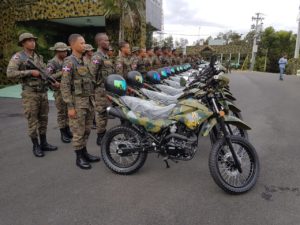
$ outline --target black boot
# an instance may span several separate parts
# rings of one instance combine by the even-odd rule
[[[70,140],[71,139],[73,138],[73,135],[71,131],[69,126],[66,126],[66,133]]]
[[[92,162],[91,163],[100,161],[100,157],[94,156],[89,154],[87,151],[86,146],[83,150],[83,155],[88,162]]]
[[[63,143],[70,143],[71,142],[71,138],[68,136],[67,132],[67,128],[62,128],[60,129],[61,135],[61,139]]]
[[[101,146],[101,142],[103,137],[104,137],[105,133],[105,131],[101,133],[97,133],[97,141],[96,142],[98,146]]]
[[[82,169],[90,169],[92,168],[90,164],[83,155],[83,149],[79,149],[81,150],[75,150],[76,156],[76,165]]]
[[[42,150],[45,151],[53,151],[57,150],[57,147],[49,144],[47,141],[46,136],[45,134],[41,135],[40,136],[40,141],[41,145],[40,145]]]
[[[38,141],[38,138],[32,138],[31,141],[32,139],[33,147],[33,154],[37,157],[44,157],[44,152],[42,151]]]

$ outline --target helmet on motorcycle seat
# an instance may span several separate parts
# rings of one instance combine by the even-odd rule
[[[156,71],[148,71],[146,75],[146,78],[145,78],[149,83],[154,84],[159,84],[161,79],[161,78],[160,74]]]
[[[172,67],[170,68],[172,69],[170,69],[173,76],[176,72],[176,70],[174,66]]]
[[[126,80],[128,85],[132,87],[134,87],[141,88],[143,85],[143,77],[140,72],[136,71],[130,71],[127,75],[127,76]]]
[[[104,86],[105,86],[106,91],[117,95],[122,96],[126,95],[127,89],[127,85],[126,81],[121,75],[115,74],[110,74],[105,80]]]
[[[171,70],[169,67],[164,67],[164,69],[166,72],[168,76],[168,77],[172,75]]]
[[[175,68],[176,74],[180,73],[180,66],[176,65],[178,66],[175,66]]]
[[[157,72],[160,74],[161,80],[166,79],[168,76],[166,71],[162,68],[158,69],[157,68]]]

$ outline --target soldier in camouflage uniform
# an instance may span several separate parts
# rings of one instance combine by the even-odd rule
[[[85,65],[89,65],[91,63],[92,57],[94,53],[93,51],[94,49],[92,45],[88,44],[86,44],[85,49],[85,51],[83,55],[83,60]]]
[[[89,66],[90,71],[94,77],[96,85],[95,86],[95,100],[96,110],[95,108],[96,115],[96,119],[97,139],[96,143],[100,146],[101,145],[101,141],[106,131],[107,120],[107,116],[106,109],[109,105],[104,86],[104,81],[108,75],[115,73],[114,65],[112,61],[107,54],[109,50],[109,40],[108,36],[104,33],[98,33],[95,37],[95,41],[98,47],[97,52],[95,52],[92,58],[92,61]]]
[[[140,48],[137,62],[137,69],[135,70],[139,71],[145,78],[146,72],[147,74],[147,69],[145,69],[150,67],[150,62],[148,58],[147,59],[146,49],[144,48]]]
[[[73,134],[72,144],[76,154],[76,165],[83,169],[91,169],[91,162],[96,162],[100,160],[100,158],[89,154],[86,147],[90,133],[94,114],[94,98],[93,96],[94,92],[93,77],[86,65],[84,65],[82,55],[85,50],[85,40],[80,34],[72,34],[69,38],[69,43],[71,46],[72,54],[64,60],[62,72],[61,91],[63,99],[67,104],[68,108],[69,123]]]
[[[128,72],[133,71],[131,70],[136,70],[136,66],[137,66],[135,62],[132,62],[131,58],[130,57],[131,52],[130,51],[130,46],[128,42],[121,42],[119,46],[120,52],[119,56],[116,58],[115,67],[116,73],[122,75],[125,79],[127,76]]]
[[[29,33],[24,33],[19,36],[19,46],[23,47],[23,51],[17,52],[11,59],[8,65],[7,72],[7,77],[11,79],[16,79],[21,82],[22,88],[22,98],[25,116],[28,121],[28,132],[33,144],[33,152],[36,157],[44,157],[44,151],[53,151],[58,148],[47,143],[46,135],[48,120],[48,115],[49,109],[47,91],[48,90],[47,81],[43,80],[39,71],[30,65],[29,61],[33,62],[37,66],[42,69],[46,68],[42,57],[35,52],[36,42],[37,38]],[[38,138],[38,133],[40,138],[40,144]]]
[[[72,134],[70,130],[69,125],[67,107],[66,103],[63,100],[59,86],[56,88],[52,88],[54,92],[53,96],[55,100],[55,104],[57,109],[57,122],[60,129],[61,137],[62,142],[66,143],[70,143],[72,138]],[[57,42],[54,46],[50,48],[50,50],[55,51],[55,57],[48,61],[47,68],[48,71],[51,75],[57,82],[61,82],[63,61],[67,56],[67,52],[69,48],[65,43],[61,42]]]
[[[161,54],[161,49],[159,47],[155,47],[154,50],[154,54],[152,64],[152,70],[155,70],[159,68],[160,66],[161,68],[161,64],[160,59],[162,52]]]
[[[133,48],[132,46],[131,55],[131,63],[133,63],[137,65],[139,58],[139,52],[140,48],[135,46]]]
[[[170,49],[167,47],[162,47],[162,56],[160,57],[160,61],[162,66],[170,66],[171,64],[170,53]]]

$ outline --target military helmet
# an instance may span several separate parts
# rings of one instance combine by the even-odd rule
[[[172,74],[174,75],[176,72],[176,70],[174,66],[170,68]]]
[[[130,71],[127,75],[126,82],[127,80],[128,85],[132,86],[130,87],[134,87],[141,88],[143,85],[143,77],[140,72],[136,71]]]
[[[49,48],[49,50],[56,51],[66,51],[70,49],[71,48],[64,43],[62,42],[56,42],[54,46]]]
[[[126,81],[121,75],[117,74],[110,74],[105,80],[104,84],[106,91],[112,93],[116,95],[122,96],[126,95],[127,89],[127,85]]]
[[[86,44],[85,47],[85,51],[90,51],[94,50],[94,47],[92,45],[88,44]]]
[[[160,75],[161,79],[166,79],[168,76],[167,72],[162,68],[158,69],[157,70],[157,71]]]
[[[172,75],[171,70],[169,67],[164,67],[163,69],[166,71],[167,75],[167,76],[171,76]]]
[[[35,40],[39,39],[32,34],[30,33],[22,33],[19,37],[18,45],[21,46],[22,46],[22,42],[28,39],[35,39]]]
[[[134,46],[133,48],[132,46],[132,51],[131,52],[133,53],[139,51],[141,49],[138,47]]]
[[[160,74],[156,71],[148,71],[145,76],[145,78],[149,83],[154,84],[159,84],[161,80],[161,78]]]

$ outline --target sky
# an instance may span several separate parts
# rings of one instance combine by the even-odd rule
[[[249,32],[253,23],[252,18],[258,12],[263,13],[264,19],[263,27],[273,26],[277,30],[290,30],[296,33],[297,31],[297,18],[299,11],[300,0],[286,0],[282,1],[274,0],[163,0],[164,22],[164,27],[165,37],[167,37],[170,33],[175,39],[185,38],[189,40],[189,45],[193,44],[193,42],[201,38],[205,39],[209,36],[215,36],[220,32],[225,32],[232,30],[244,35]],[[185,36],[180,34],[191,35],[195,36]]]

